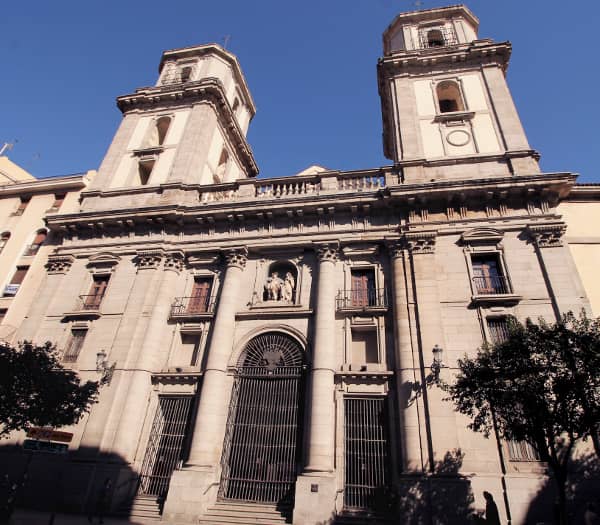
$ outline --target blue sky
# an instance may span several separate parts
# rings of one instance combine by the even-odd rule
[[[262,177],[290,175],[312,164],[347,170],[389,165],[382,152],[380,103],[377,91],[376,64],[381,52],[381,34],[398,12],[415,9],[413,0],[305,0],[301,2],[266,0],[170,0],[102,0],[22,0],[4,3],[0,17],[1,78],[0,91],[0,142],[19,140],[8,156],[38,177],[62,175],[98,167],[121,119],[114,97],[154,83],[162,50],[215,41],[220,43],[229,34],[228,49],[237,55],[258,108],[248,134]],[[467,4],[480,19],[480,36],[513,42],[513,55],[507,76],[531,145],[542,153],[542,170],[580,172],[580,182],[600,182],[596,152],[599,146],[597,127],[600,117],[598,93],[597,24],[600,19],[600,2],[587,1],[570,5],[554,0],[472,0]],[[421,1],[424,8],[457,3]]]

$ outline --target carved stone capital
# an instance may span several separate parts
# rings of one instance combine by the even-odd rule
[[[158,250],[148,250],[139,252],[134,259],[134,263],[138,266],[138,270],[147,269],[156,269],[159,267],[163,257],[162,251]]]
[[[536,245],[540,248],[557,247],[563,246],[563,242],[562,238],[566,230],[566,224],[562,223],[555,223],[551,224],[531,225],[527,228]]]
[[[239,248],[231,249],[225,252],[224,255],[227,267],[233,266],[242,269],[246,267],[248,251],[246,247]]]
[[[387,240],[386,245],[392,259],[401,258],[404,256],[404,251],[406,248],[406,241],[403,239],[396,239],[392,240]]]
[[[171,252],[166,255],[164,265],[164,269],[174,271],[179,274],[183,269],[184,267],[184,254],[181,252]]]
[[[335,263],[337,260],[339,252],[339,247],[335,244],[326,244],[322,245],[317,245],[316,250],[317,256],[320,263],[327,262],[331,262]]]
[[[435,252],[435,248],[437,233],[435,232],[414,232],[405,234],[405,239],[407,247],[413,255],[422,254],[432,254]]]
[[[48,274],[56,274],[67,273],[71,266],[74,260],[74,257],[70,255],[66,255],[62,256],[58,255],[50,255],[45,266]]]

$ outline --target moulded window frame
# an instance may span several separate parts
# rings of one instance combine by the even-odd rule
[[[454,76],[456,77],[448,77],[436,79],[432,81],[432,94],[434,101],[434,105],[437,118],[444,118],[444,116],[462,116],[465,118],[471,116],[473,113],[469,109],[464,92],[464,86],[460,77]],[[442,112],[440,106],[440,100],[438,94],[438,85],[439,85],[445,82],[451,82],[457,85],[463,108],[462,110]]]
[[[445,19],[439,19],[435,20],[432,20],[418,24],[416,28],[417,32],[418,43],[419,49],[439,49],[439,47],[446,47],[458,43],[458,36],[455,28],[453,24],[448,24]],[[431,46],[421,47],[425,43],[429,44],[427,36],[430,30],[438,30],[442,33],[442,37],[444,41],[444,46]],[[448,41],[445,33],[449,32],[451,32],[455,42]]]
[[[86,323],[77,322],[71,324],[66,332],[65,338],[63,344],[64,351],[61,357],[61,362],[66,365],[75,366],[79,360],[81,356],[90,332],[90,325]],[[77,354],[74,359],[65,360],[66,351],[73,337],[73,332],[76,331],[81,332],[85,332],[85,333]]]
[[[483,249],[472,249],[467,251],[467,259],[469,278],[472,294],[474,296],[491,295],[478,292],[474,279],[476,277],[473,266],[473,257],[488,257],[497,259],[500,271],[500,276],[504,278],[506,281],[508,292],[507,294],[493,294],[496,295],[509,295],[513,293],[513,289],[512,282],[509,276],[504,258],[504,253],[502,248],[494,248],[486,247]]]
[[[35,257],[39,252],[39,251],[46,242],[48,238],[49,231],[45,228],[41,228],[36,230],[32,237],[29,238],[33,241],[27,244],[23,253],[23,256],[30,257]],[[36,238],[36,237],[42,233],[46,234],[43,242],[38,244],[36,249],[32,254],[31,251],[33,246],[35,246],[33,242]]]
[[[349,264],[345,267],[344,276],[344,288],[338,291],[349,292],[352,286],[352,275],[353,271],[373,271],[374,277],[375,291],[386,295],[387,291],[385,287],[384,277],[381,265],[375,262],[358,262]],[[349,306],[341,308],[341,309],[351,311],[353,310],[358,311],[365,310],[369,312],[375,311],[383,309],[387,310],[387,296],[385,296],[383,306],[374,306],[358,307]],[[339,307],[335,309],[340,310]]]

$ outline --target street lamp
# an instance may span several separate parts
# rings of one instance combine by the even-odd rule
[[[441,369],[445,366],[443,363],[443,349],[437,344],[435,344],[432,350],[433,356],[433,361],[430,367],[433,377],[433,379],[436,384],[439,383],[440,377],[440,373]]]
[[[112,377],[115,365],[109,366],[107,354],[104,350],[100,350],[96,355],[96,371],[102,374],[101,379],[101,384],[110,384]]]

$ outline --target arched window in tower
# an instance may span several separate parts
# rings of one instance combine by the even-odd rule
[[[439,29],[432,29],[427,32],[427,41],[428,47],[442,47],[446,45],[445,40],[441,30]]]
[[[149,181],[153,168],[155,164],[154,158],[149,160],[140,160],[138,164],[138,174],[137,172],[138,177],[137,184],[140,185],[147,185]]]
[[[181,68],[180,73],[180,79],[182,83],[184,83],[190,81],[191,79],[193,69],[192,66],[185,66]]]
[[[3,232],[0,236],[0,253],[2,252],[7,243],[10,238],[11,235],[10,232]]]
[[[234,114],[236,113],[239,107],[239,99],[237,98],[235,98],[233,103],[232,110]]]
[[[464,111],[465,109],[460,88],[457,82],[453,81],[444,81],[437,84],[436,91],[440,113],[444,113],[460,111]]]
[[[169,129],[171,122],[171,118],[166,116],[156,119],[157,143],[159,146],[163,145]]]
[[[225,147],[223,148],[221,153],[217,167],[214,174],[213,180],[215,184],[219,183],[224,182],[224,176],[225,176],[229,159],[229,154]]]

